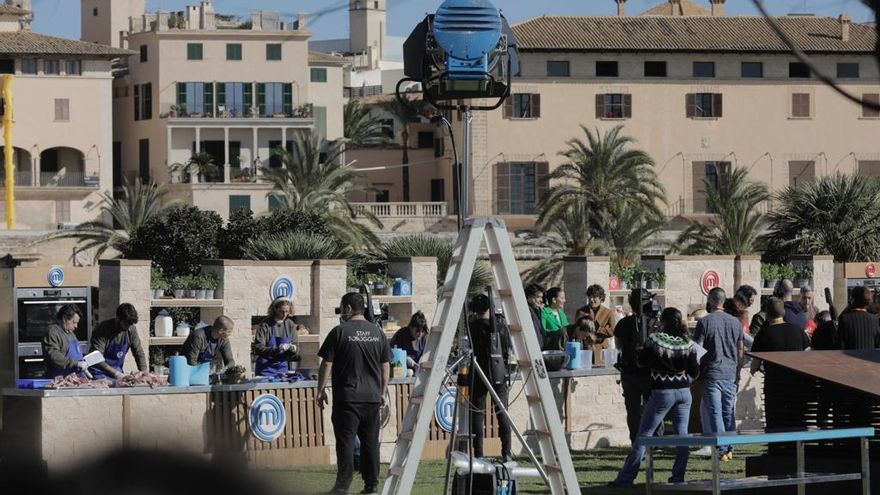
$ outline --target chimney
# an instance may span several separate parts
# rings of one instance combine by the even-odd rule
[[[844,42],[848,42],[850,39],[850,31],[851,19],[848,15],[844,13],[839,17],[839,21],[841,26],[841,40]]]
[[[307,28],[307,22],[308,14],[304,12],[299,12],[298,15],[298,19],[296,25],[296,29],[299,30],[305,31]]]
[[[710,0],[711,8],[711,15],[714,17],[719,17],[724,16],[724,8],[725,0]]]
[[[621,17],[626,15],[626,1],[628,0],[615,0],[617,5],[617,16],[621,16]]]
[[[668,0],[671,8],[671,15],[674,16],[679,16],[683,15],[683,11],[680,4],[680,0]]]
[[[169,22],[170,16],[168,12],[160,10],[157,12],[156,31],[167,31],[169,28]]]

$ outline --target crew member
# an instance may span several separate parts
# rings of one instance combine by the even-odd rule
[[[622,319],[617,323],[614,333],[616,346],[619,350],[619,358],[616,366],[620,371],[620,381],[626,409],[626,418],[631,444],[635,445],[641,418],[642,410],[650,395],[651,391],[650,373],[648,369],[639,366],[638,355],[645,344],[640,326],[640,318],[648,318],[647,314],[641,317],[636,314],[632,314]],[[642,289],[633,289],[629,296],[629,304],[632,309],[641,313],[644,311],[643,303],[647,296],[647,292]],[[648,320],[647,324],[649,334],[651,329],[656,326],[656,322]]]
[[[544,291],[543,287],[537,284],[530,284],[525,289],[527,302],[529,306],[529,310],[540,348],[544,349],[544,330],[541,321],[541,316],[544,303]]]
[[[253,350],[257,357],[255,368],[255,374],[259,376],[274,377],[290,372],[290,363],[300,360],[297,329],[302,325],[297,325],[291,317],[292,311],[292,304],[289,298],[280,297],[274,300],[269,309],[267,316],[261,324],[256,333],[253,345]]]
[[[337,478],[331,494],[347,494],[353,478],[353,451],[355,434],[361,443],[360,470],[364,483],[363,495],[377,493],[379,468],[379,448],[380,410],[385,404],[386,391],[390,377],[390,349],[384,333],[374,324],[364,318],[365,301],[359,293],[351,292],[342,297],[339,310],[341,324],[330,331],[319,351],[319,356],[322,360],[319,370],[317,405],[323,409],[327,402],[326,385],[332,374],[332,388],[333,398],[331,419],[335,433],[337,461]]]
[[[62,305],[56,314],[56,322],[50,326],[48,331],[42,342],[42,352],[46,362],[48,370],[47,377],[52,378],[73,373],[83,376],[87,368],[79,343],[76,331],[82,316],[78,307],[72,304]]]
[[[218,363],[218,372],[222,372],[227,368],[235,365],[231,347],[229,337],[234,328],[234,322],[227,315],[216,318],[212,326],[194,329],[187,338],[183,346],[183,354],[187,359],[188,365],[193,366],[204,363]]]
[[[135,325],[139,322],[138,314],[134,306],[128,303],[124,303],[117,306],[115,318],[106,320],[100,323],[93,332],[90,345],[90,352],[97,351],[103,354],[105,361],[91,368],[91,372],[95,378],[118,378],[124,375],[123,368],[128,350],[132,350],[138,370],[144,372],[149,370],[145,353]]]
[[[592,350],[593,358],[593,364],[600,365],[604,363],[603,350],[609,347],[610,342],[614,335],[615,320],[613,311],[602,304],[605,300],[605,291],[599,284],[589,286],[586,292],[587,304],[578,310],[576,314],[576,321],[581,322],[581,318],[586,318],[588,325],[580,325],[573,327],[570,338],[581,342],[583,350]],[[586,332],[576,330],[584,326],[588,327]]]
[[[428,329],[427,319],[421,311],[417,311],[411,318],[409,324],[405,327],[398,330],[391,339],[390,345],[407,351],[407,366],[410,370],[416,368],[425,348]]]
[[[474,314],[469,324],[470,334],[473,344],[474,359],[492,384],[493,389],[502,401],[505,409],[508,405],[509,373],[506,365],[509,357],[510,341],[509,328],[501,316],[490,315],[489,298],[484,294],[478,294],[471,299],[469,309]],[[471,373],[471,424],[473,436],[473,456],[484,457],[483,445],[486,397],[488,392],[485,382],[475,373]],[[498,405],[491,401],[497,419],[501,444],[501,454],[504,462],[512,461],[511,448],[511,427]],[[498,332],[503,361],[502,366],[492,366],[490,335],[492,328],[492,317],[496,318],[495,330]]]

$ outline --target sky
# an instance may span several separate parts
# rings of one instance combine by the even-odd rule
[[[347,0],[213,0],[218,13],[247,16],[253,10],[279,11],[287,18],[292,18],[300,11],[309,12],[311,19],[309,26],[314,34],[312,39],[326,39],[347,38],[348,29]],[[614,0],[494,0],[494,4],[501,9],[512,23],[541,15],[615,15],[616,7]],[[72,39],[80,39],[80,2],[76,0],[32,0],[35,17],[33,29],[41,33]],[[873,13],[859,0],[764,0],[775,16],[795,12],[804,12],[835,17],[845,11],[857,22],[873,21]],[[434,11],[443,0],[388,0],[389,34],[393,36],[407,36],[428,11]],[[182,10],[187,5],[199,4],[199,0],[147,0],[147,11],[166,10]],[[727,0],[725,10],[728,15],[753,15],[757,12],[751,0]],[[628,0],[627,9],[628,14],[638,14],[666,0]],[[708,0],[693,0],[698,3],[708,7]],[[316,13],[324,12],[316,18]]]

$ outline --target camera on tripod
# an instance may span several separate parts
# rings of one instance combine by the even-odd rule
[[[644,316],[650,319],[654,319],[658,318],[662,310],[662,308],[656,298],[656,294],[649,293],[646,289],[637,288],[631,290],[630,301],[640,301],[632,309],[634,314],[639,317]]]

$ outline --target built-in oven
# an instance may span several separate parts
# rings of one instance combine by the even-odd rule
[[[56,314],[63,305],[74,304],[80,309],[81,318],[75,332],[81,349],[85,355],[88,349],[92,325],[92,292],[90,288],[19,288],[15,289],[14,321],[15,325],[15,379],[38,379],[47,376],[47,367],[42,352],[41,343],[52,325],[56,322]]]

